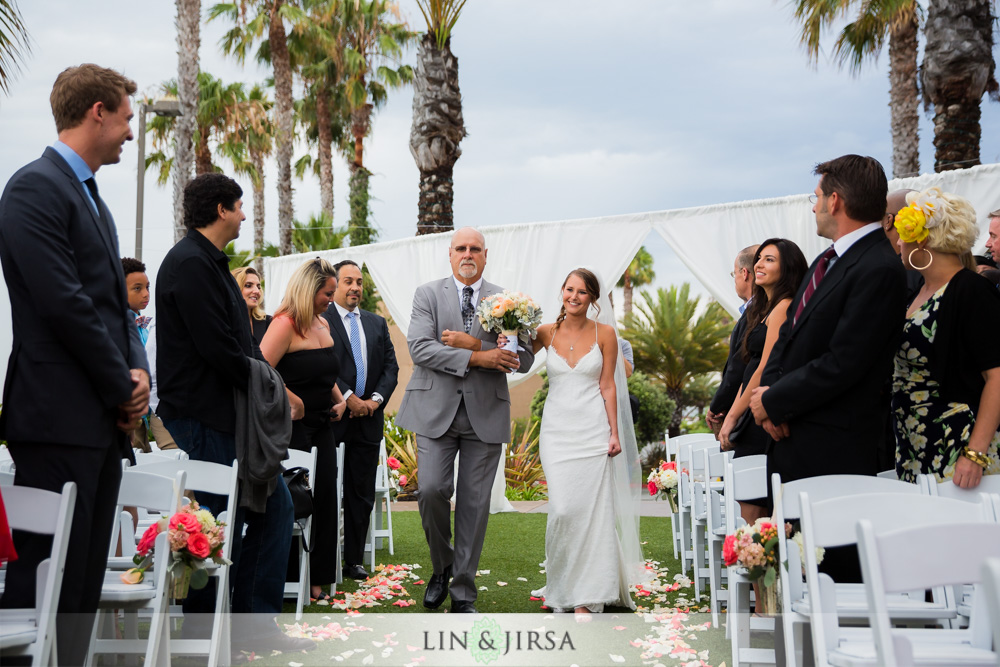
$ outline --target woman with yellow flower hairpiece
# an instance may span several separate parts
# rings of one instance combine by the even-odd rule
[[[962,488],[976,488],[983,474],[1000,474],[1000,431],[1000,347],[996,343],[996,332],[1000,330],[1000,294],[988,281],[963,266],[962,256],[970,251],[978,234],[974,210],[967,200],[934,188],[907,194],[907,205],[895,217],[903,264],[922,273],[924,284],[908,308],[902,343],[894,359],[893,408],[897,444],[896,469],[900,479],[915,482],[918,474],[932,474],[940,481],[949,479]]]

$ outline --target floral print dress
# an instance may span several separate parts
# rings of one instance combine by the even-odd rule
[[[903,341],[894,359],[893,397],[894,425],[897,445],[896,456],[896,471],[901,480],[915,482],[919,474],[932,474],[940,481],[952,478],[959,455],[968,442],[975,424],[975,415],[971,407],[965,403],[947,402],[939,395],[940,382],[932,377],[929,358],[933,353],[933,344],[937,327],[937,315],[941,297],[947,287],[947,283],[906,319],[903,330]],[[1000,474],[1000,433],[996,433],[987,451],[991,464],[984,474]]]

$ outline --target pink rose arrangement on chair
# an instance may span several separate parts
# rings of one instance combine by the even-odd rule
[[[209,561],[217,565],[225,565],[231,563],[221,555],[225,538],[224,523],[218,521],[208,510],[200,509],[197,503],[193,501],[172,516],[162,518],[147,529],[140,539],[134,561],[137,566],[122,574],[121,579],[124,583],[135,584],[142,581],[146,570],[151,566],[155,555],[154,543],[159,534],[164,531],[168,532],[167,540],[170,548],[170,561],[167,567],[173,578],[173,597],[178,600],[187,597],[189,587],[202,588],[207,584]]]

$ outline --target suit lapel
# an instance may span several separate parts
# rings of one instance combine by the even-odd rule
[[[484,280],[479,293],[479,299],[476,304],[476,308],[478,311],[479,304],[485,299],[498,292],[502,291],[499,286],[489,283]],[[479,320],[478,316],[474,316],[472,327],[470,333],[473,337],[479,337],[485,333]]]
[[[439,325],[440,330],[448,329],[458,331],[464,331],[464,320],[461,313],[460,302],[460,296],[457,290],[454,278],[450,276],[442,281],[441,285],[444,302],[442,311],[442,316]]]
[[[871,237],[879,232],[875,231],[868,234],[857,241],[848,250],[844,257],[838,258],[836,262],[830,267],[794,325],[793,330],[798,330],[816,307],[828,296],[833,293],[846,274],[870,248]],[[805,288],[804,280],[797,300],[793,302],[793,306],[797,307]],[[814,269],[807,274],[807,278],[811,279]]]
[[[83,206],[88,212],[114,264],[120,264],[117,245],[111,235],[110,215],[99,196],[95,203],[105,214],[108,220],[102,219],[90,202],[90,198],[86,192],[84,184],[80,182],[70,166],[56,150],[50,147],[45,150],[44,155],[54,162],[57,166],[67,177],[71,186],[75,191]]]
[[[363,329],[365,335],[367,359],[368,361],[366,371],[370,376],[372,361],[375,352],[375,344],[378,333],[375,329],[375,324],[374,317],[371,313],[358,309],[360,316]]]

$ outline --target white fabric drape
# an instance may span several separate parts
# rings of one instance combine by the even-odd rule
[[[709,292],[718,301],[734,316],[738,315],[739,300],[735,294],[730,272],[737,253],[744,248],[771,237],[785,237],[798,244],[809,262],[830,244],[816,235],[815,220],[807,194],[667,211],[657,214],[653,226],[663,237],[682,261]],[[981,231],[973,252],[981,255],[987,237],[988,213],[1000,208],[1000,164],[989,164],[966,169],[893,180],[889,182],[889,191],[904,189],[922,190],[934,186],[969,199],[975,209]]]

